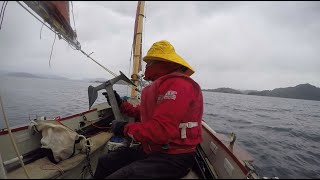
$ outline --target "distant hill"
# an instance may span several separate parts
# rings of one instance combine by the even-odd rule
[[[51,75],[40,74],[38,75],[46,78],[49,79],[66,80],[69,80],[69,78],[64,77],[56,75]]]
[[[293,98],[298,99],[315,100],[319,100],[320,102],[320,88],[318,88],[310,84],[306,83],[307,84],[301,84],[294,87],[281,88],[277,88],[273,90],[268,90],[253,92],[247,94],[249,95],[270,96],[275,97]]]
[[[107,81],[109,79],[103,78],[85,78],[87,79],[82,79],[82,81],[90,82],[97,83],[102,83]]]
[[[259,92],[256,90],[240,90],[242,93],[247,95],[248,94],[254,92]]]
[[[92,78],[90,79],[86,78],[88,79],[84,79],[82,80],[87,82],[94,83],[104,83],[104,82],[108,81],[108,79],[100,78]],[[115,84],[123,85],[127,85],[127,83],[122,80],[120,80]]]
[[[206,89],[202,91],[217,92],[226,93],[239,94],[243,94],[241,91],[229,88],[219,88],[215,89]]]
[[[34,78],[38,78],[47,79],[44,77],[28,73],[22,72],[12,72],[5,75],[8,75],[6,76],[21,77]]]
[[[300,84],[294,87],[281,88],[277,88],[273,90],[265,90],[261,91],[249,90],[244,90],[242,91],[229,88],[206,89],[203,89],[203,91],[216,92],[227,93],[240,94],[253,95],[264,96],[279,97],[288,98],[301,99],[312,100],[316,100],[320,101],[320,88],[318,88],[308,83],[304,84]]]
[[[67,80],[68,78],[63,77],[61,76],[46,74],[34,74],[23,72],[12,72],[4,74],[4,75],[8,76],[19,77],[32,78],[49,79]]]

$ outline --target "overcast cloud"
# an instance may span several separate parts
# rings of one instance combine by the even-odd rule
[[[203,89],[224,87],[259,90],[293,86],[303,83],[309,83],[320,88],[320,2],[299,2],[295,1],[271,2],[214,2],[173,2],[165,1],[163,2],[146,2],[143,42],[143,56],[155,41],[166,39],[174,45],[177,52],[195,69],[196,73],[192,76],[200,85]],[[50,68],[49,59],[54,34],[44,26],[40,37],[41,24],[32,16],[15,2],[8,2],[0,34],[0,50],[1,58],[0,71],[12,71],[48,74],[54,74],[74,79],[91,78],[112,78],[112,76],[81,53],[70,48],[66,42],[57,38],[54,48]],[[95,2],[73,1],[76,30],[83,50],[89,53],[93,52],[92,57],[109,69],[118,74],[120,70],[129,76],[130,56],[133,37],[134,20],[137,2]],[[73,28],[73,21],[71,15],[71,23]]]

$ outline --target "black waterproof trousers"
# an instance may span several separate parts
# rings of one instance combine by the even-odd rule
[[[103,178],[108,179],[161,179],[176,178],[180,178],[186,175],[195,163],[195,153],[190,153],[174,155],[162,153],[158,153],[147,155],[140,149],[136,150],[127,148],[120,151],[114,152],[110,152],[101,156],[98,161],[98,164],[94,175],[94,179],[99,179]]]

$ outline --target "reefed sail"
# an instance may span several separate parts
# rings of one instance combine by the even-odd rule
[[[133,69],[131,77],[131,79],[137,87],[138,85],[138,80],[139,82],[138,74],[142,69],[141,61],[142,57],[142,32],[143,26],[142,22],[144,15],[144,6],[145,2],[143,1],[139,1],[138,4],[136,14],[134,31],[133,48]],[[135,97],[137,96],[137,92],[136,89],[132,89],[131,96],[131,97]]]
[[[66,40],[79,50],[80,48],[80,44],[77,40],[77,36],[75,31],[74,31],[70,25],[70,24],[69,2],[70,1],[22,1],[28,6],[35,12],[47,23],[56,31],[58,35],[62,35],[64,38]]]

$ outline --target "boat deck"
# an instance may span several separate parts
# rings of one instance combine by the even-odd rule
[[[81,180],[83,178],[81,173],[83,168],[86,164],[86,155],[82,153],[78,153],[78,154],[69,159],[60,162],[56,164],[51,163],[47,157],[42,158],[35,161],[29,164],[25,165],[26,168],[29,174],[30,178],[35,179],[66,179],[70,178],[73,179],[77,177]],[[93,146],[91,152],[90,151],[91,157],[90,156],[92,168],[94,170],[96,166],[96,162],[99,157],[105,150],[105,146],[108,140],[112,137],[113,133],[102,132],[90,138],[93,140]],[[8,179],[26,179],[27,177],[22,167],[17,169],[6,174]],[[180,179],[200,179],[194,171],[190,171],[187,175]]]

